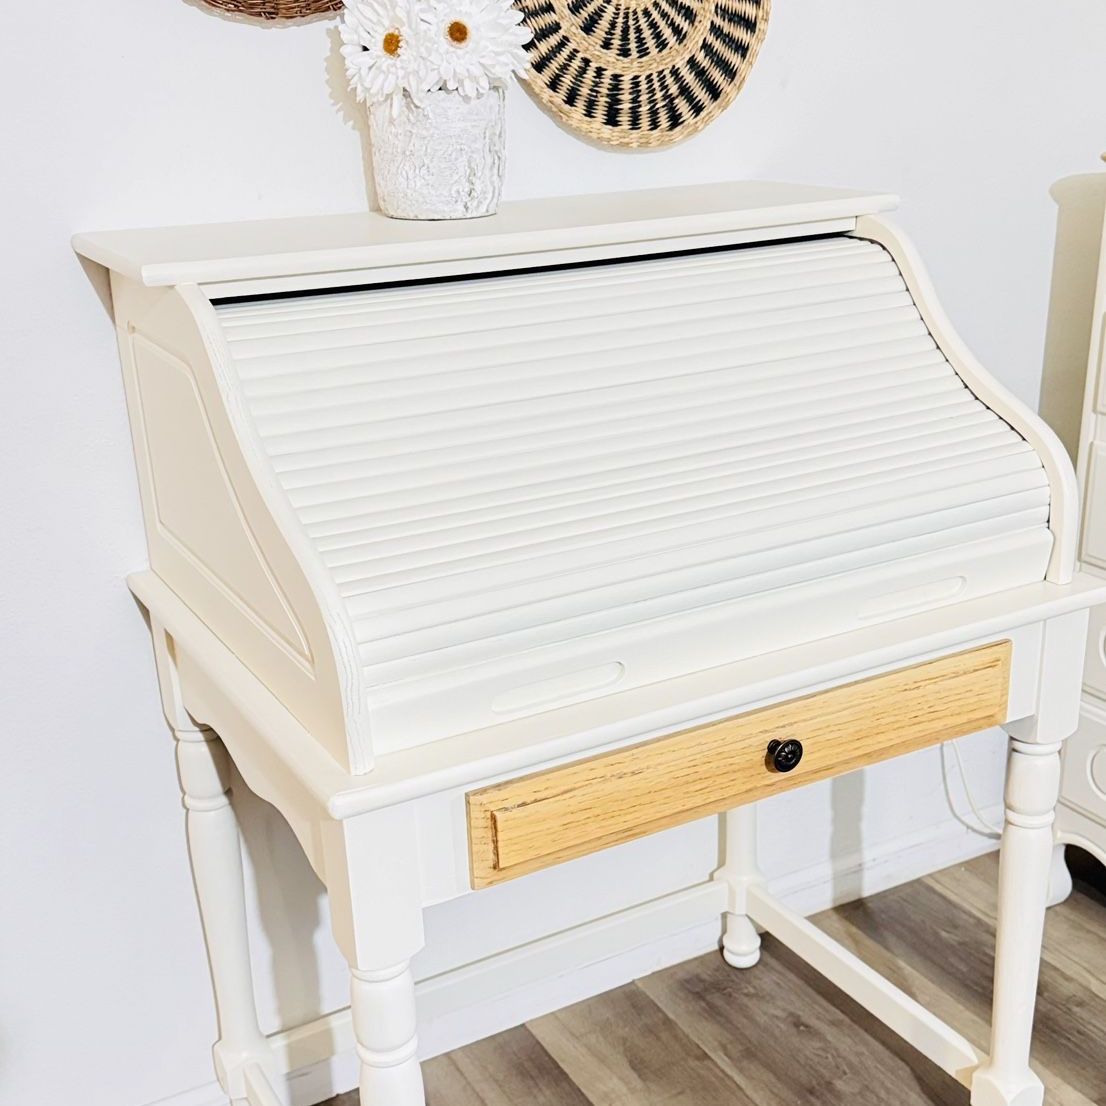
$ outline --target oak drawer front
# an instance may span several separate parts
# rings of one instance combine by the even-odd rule
[[[1011,643],[1003,641],[849,684],[470,792],[467,797],[472,886],[483,887],[679,824],[1003,722],[1007,706]],[[773,771],[765,754],[770,740],[799,739],[805,751],[797,767],[786,773]]]

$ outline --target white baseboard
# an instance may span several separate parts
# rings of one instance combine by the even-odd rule
[[[420,1055],[428,1059],[716,948],[720,937],[721,889],[709,884],[702,884],[577,927],[419,983]],[[998,844],[951,820],[770,882],[772,893],[793,910],[808,914],[887,889],[995,849]],[[309,1106],[357,1086],[357,1073],[348,1008],[271,1037],[281,1067],[288,1072],[285,1094],[290,1106]],[[215,1082],[149,1106],[225,1106],[226,1100]],[[991,821],[1001,821],[1001,805],[982,812]]]

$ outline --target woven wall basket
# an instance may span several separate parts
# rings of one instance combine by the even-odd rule
[[[767,27],[770,0],[514,0],[535,36],[529,47],[532,71],[528,83],[535,96],[556,118],[594,141],[628,147],[655,147],[674,143],[702,129],[733,102],[754,62]]]
[[[308,17],[340,10],[342,6],[342,0],[203,0],[208,6],[229,13],[246,17],[266,20],[293,19]]]

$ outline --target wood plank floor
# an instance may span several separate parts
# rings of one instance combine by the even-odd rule
[[[730,970],[716,953],[703,956],[425,1063],[428,1106],[777,1106],[888,1106],[967,1106],[968,1092],[906,1045],[770,937],[759,965],[751,971]],[[983,1048],[987,1043],[997,860],[993,854],[818,916],[814,921]],[[1101,868],[1076,858],[1076,889],[1069,901],[1049,912],[1035,1047],[1036,1068],[1048,1087],[1048,1106],[1106,1106],[1106,899]],[[334,1098],[325,1106],[357,1106],[355,1093]]]

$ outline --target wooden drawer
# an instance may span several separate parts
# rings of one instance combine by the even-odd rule
[[[1011,644],[1004,641],[835,688],[470,792],[467,797],[472,886],[479,888],[692,820],[1003,722],[1006,716]],[[805,752],[797,768],[785,774],[770,767],[766,748],[772,739],[800,739]]]

